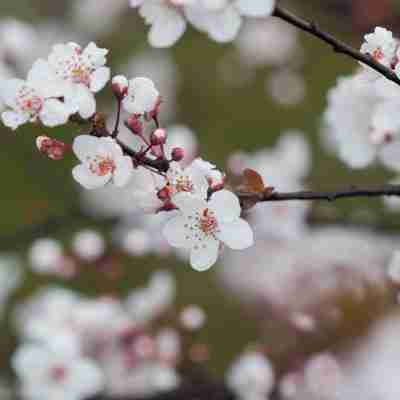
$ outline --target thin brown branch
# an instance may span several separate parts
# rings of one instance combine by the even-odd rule
[[[330,202],[341,199],[358,198],[369,198],[389,196],[395,196],[400,197],[400,185],[388,185],[390,184],[374,188],[365,188],[351,187],[347,189],[336,191],[326,191],[322,192],[312,191],[282,192],[267,192],[259,194],[257,193],[253,193],[237,192],[237,194],[242,201],[248,200],[255,203],[262,202],[294,201],[328,201]]]
[[[308,21],[277,5],[273,15],[306,32],[332,46],[333,50],[338,53],[344,54],[362,63],[367,65],[388,79],[399,85],[400,85],[400,80],[394,71],[377,62],[371,57],[353,48],[344,42],[338,39],[331,34],[324,31],[316,24],[313,22]]]

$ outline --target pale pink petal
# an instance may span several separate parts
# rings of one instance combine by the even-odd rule
[[[85,188],[90,190],[99,188],[105,185],[111,178],[111,173],[103,176],[99,176],[91,173],[85,165],[81,164],[73,168],[72,172],[73,178]]]
[[[214,239],[210,239],[202,242],[197,246],[192,248],[190,254],[190,263],[193,269],[201,272],[207,270],[215,264],[218,258],[219,252],[219,241]]]
[[[29,115],[25,114],[17,113],[13,111],[6,111],[2,113],[1,118],[5,126],[9,127],[13,130],[15,130],[20,126],[28,122],[29,120]]]
[[[272,15],[275,7],[276,0],[236,0],[235,5],[239,11],[243,16],[254,17],[264,17]]]
[[[119,159],[116,164],[116,168],[115,172],[113,176],[113,180],[114,184],[118,187],[122,187],[124,186],[129,182],[132,175],[133,167],[132,159],[126,156]]]
[[[86,162],[88,156],[92,156],[95,154],[99,144],[99,139],[95,137],[88,135],[80,135],[75,138],[73,144],[73,151],[80,161]]]
[[[252,246],[254,243],[254,235],[252,230],[249,224],[243,219],[240,218],[234,221],[223,223],[219,225],[219,231],[217,235],[220,240],[232,249],[237,250],[242,250]]]
[[[18,79],[11,79],[3,81],[2,82],[0,95],[3,102],[3,103],[12,108],[16,108],[16,98],[17,94],[26,84],[26,82],[22,80]]]
[[[190,248],[190,242],[187,236],[187,228],[185,228],[186,221],[183,216],[176,216],[169,220],[165,225],[163,229],[163,235],[167,241],[172,247],[181,248]]]
[[[217,219],[221,222],[229,222],[239,218],[241,213],[241,209],[239,201],[237,196],[231,192],[227,190],[222,190],[213,194],[209,203],[209,207],[216,213]]]
[[[54,99],[50,99],[45,101],[42,109],[39,116],[42,122],[45,126],[52,127],[59,126],[67,123],[70,116],[69,109],[61,101]]]
[[[110,79],[110,77],[111,73],[109,68],[105,67],[102,67],[97,69],[92,73],[91,77],[90,86],[90,90],[95,93],[96,93],[103,89],[107,83]]]

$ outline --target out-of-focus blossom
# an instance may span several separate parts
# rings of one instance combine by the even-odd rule
[[[228,386],[236,395],[240,400],[263,400],[268,398],[273,389],[275,381],[275,376],[273,368],[270,361],[261,353],[253,351],[249,351],[244,353],[235,361],[227,372],[226,381]]]
[[[274,188],[279,191],[301,190],[304,186],[303,181],[309,172],[311,164],[309,147],[305,141],[301,132],[293,131],[288,131],[283,133],[274,148],[260,150],[254,153],[233,153],[228,162],[228,168],[236,175],[240,176],[245,168],[250,168],[258,172],[263,179],[264,184]],[[283,203],[274,203],[258,204],[248,212],[248,219],[255,232],[256,239],[267,238],[295,238],[303,236],[307,229],[305,221],[309,208],[306,203]]]
[[[60,270],[60,266],[62,262],[64,254],[64,251],[61,243],[53,239],[47,238],[43,238],[41,239],[37,239],[32,245],[29,251],[29,259],[32,269],[36,272],[42,274],[47,274],[56,273]]]
[[[265,86],[266,91],[278,104],[290,106],[299,104],[304,100],[307,90],[304,78],[301,74],[295,71],[287,69],[283,69],[273,73],[266,79]]]
[[[92,230],[85,230],[76,234],[73,240],[72,247],[75,254],[81,259],[85,261],[90,262],[94,261],[99,258],[104,254],[105,248],[105,242],[101,234],[96,231]]]
[[[280,67],[289,64],[291,65],[301,59],[301,52],[297,32],[292,26],[278,19],[271,18],[267,20],[250,20],[245,23],[242,30],[235,41],[241,60],[246,64],[252,67],[275,66]]]
[[[102,373],[99,367],[91,360],[64,352],[40,345],[33,345],[30,344],[21,346],[13,356],[12,363],[14,369],[19,379],[20,386],[19,390],[23,398],[27,400],[37,400],[49,398],[56,398],[68,400],[83,400],[92,396],[100,392],[103,388],[104,382]]]
[[[154,82],[147,78],[139,77],[133,79],[129,81],[128,92],[126,96],[123,101],[123,106],[126,111],[132,114],[140,114],[149,113],[155,110],[159,102],[160,94],[153,83]]]
[[[157,317],[169,308],[174,300],[176,288],[174,279],[169,273],[160,271],[154,274],[147,287],[144,287],[133,290],[129,295],[127,299],[126,306],[134,321],[135,321],[139,324],[143,324]]]
[[[9,297],[18,287],[21,283],[22,278],[22,274],[20,269],[19,260],[13,256],[4,254],[0,256],[0,318],[4,308]]]
[[[193,331],[200,329],[204,324],[206,320],[206,315],[204,311],[200,307],[196,306],[188,306],[180,313],[180,321],[184,328],[188,330]]]
[[[207,34],[209,37],[218,42],[230,42],[235,38],[239,31],[242,24],[242,17],[265,17],[271,15],[275,6],[275,0],[262,1],[258,0],[236,0],[232,2],[227,0],[222,0],[217,2],[213,2],[200,0],[189,1],[174,0],[168,3],[158,0],[130,0],[131,7],[139,7],[139,13],[145,20],[145,22],[151,26],[148,37],[150,44],[155,47],[169,47],[176,43],[182,36],[186,29],[187,21],[191,23],[195,28]]]

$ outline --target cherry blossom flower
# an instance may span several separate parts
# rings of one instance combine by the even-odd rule
[[[13,357],[12,362],[13,367],[20,381],[20,391],[24,399],[30,400],[49,399],[53,398],[69,400],[83,400],[96,394],[102,390],[104,384],[102,372],[94,362],[86,358],[54,349],[39,345],[32,345],[28,344],[20,347]]]
[[[126,111],[133,114],[140,114],[149,113],[155,110],[159,102],[160,95],[154,84],[150,79],[142,77],[138,77],[129,81],[128,93],[127,94],[123,101],[123,106]]]
[[[180,214],[168,221],[163,230],[163,234],[171,246],[190,250],[190,262],[193,268],[199,271],[208,270],[217,260],[221,241],[232,249],[241,250],[250,247],[253,243],[253,233],[248,223],[240,218],[241,210],[238,198],[231,192],[222,190],[213,195],[209,202],[187,193],[182,193],[174,197],[174,202],[179,209]]]
[[[240,356],[233,364],[227,372],[226,380],[229,387],[241,400],[262,400],[267,399],[272,390],[275,382],[275,375],[270,361],[261,353],[253,351],[248,351]]]
[[[365,41],[361,47],[361,52],[369,55],[376,61],[388,67],[392,64],[395,56],[397,46],[397,42],[393,36],[392,32],[384,28],[380,27],[376,27],[374,33],[372,33],[365,35]]]
[[[38,60],[32,67],[29,73],[26,81],[18,79],[11,79],[2,83],[1,99],[8,109],[2,113],[1,117],[4,124],[15,131],[19,126],[29,122],[36,122],[40,120],[45,126],[53,127],[64,124],[68,121],[71,113],[68,107],[58,99],[63,95],[62,87],[59,83],[46,62],[42,60]]]
[[[86,135],[82,135],[75,138],[73,145],[73,151],[81,162],[81,164],[75,167],[72,172],[75,180],[88,189],[93,189],[101,187],[110,182],[119,187],[124,186],[129,181],[133,168],[132,160],[128,156],[124,156],[121,147],[112,139],[108,137],[104,138],[99,138]]]
[[[110,69],[105,67],[108,50],[99,48],[92,42],[83,50],[78,44],[70,42],[66,44],[58,44],[54,46],[52,52],[48,58],[49,67],[53,69],[55,73],[64,83],[63,87],[65,102],[70,108],[72,113],[79,112],[80,116],[86,119],[92,116],[96,110],[96,103],[94,94],[100,91],[106,85],[110,78]]]

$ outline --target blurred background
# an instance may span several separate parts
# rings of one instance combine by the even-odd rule
[[[0,372],[6,378],[11,376],[10,359],[18,340],[12,321],[14,306],[48,283],[78,290],[89,296],[109,295],[124,296],[136,287],[143,285],[155,270],[166,269],[176,277],[178,308],[186,303],[200,305],[208,317],[197,339],[209,347],[210,355],[205,364],[208,371],[221,378],[233,359],[251,343],[262,344],[278,375],[284,377],[301,366],[314,355],[328,352],[343,361],[343,366],[356,375],[354,379],[363,387],[364,377],[379,373],[375,370],[363,373],[363,357],[370,361],[369,351],[381,353],[380,334],[395,354],[400,357],[400,347],[394,333],[400,324],[399,310],[395,305],[396,289],[386,273],[393,251],[398,247],[397,231],[400,226],[396,211],[385,206],[382,200],[347,200],[333,204],[281,205],[259,210],[260,218],[248,211],[248,219],[258,222],[256,247],[240,254],[228,252],[211,271],[201,274],[194,272],[180,254],[169,253],[159,241],[157,224],[147,223],[131,211],[128,193],[84,193],[72,179],[71,168],[76,162],[71,155],[60,161],[51,161],[39,154],[35,146],[35,137],[45,133],[67,142],[81,129],[77,124],[53,130],[27,126],[14,133],[2,127],[0,167],[4,177],[0,211],[0,247],[3,253],[17,255],[22,278],[4,309],[0,339]],[[393,174],[377,166],[352,171],[327,150],[321,138],[321,119],[326,106],[326,94],[340,76],[352,74],[356,67],[355,62],[330,50],[326,45],[276,20],[247,22],[236,40],[228,45],[216,44],[191,28],[172,49],[158,50],[148,46],[144,22],[125,0],[104,1],[68,0],[31,2],[27,0],[3,0],[0,4],[0,75],[24,77],[34,59],[47,55],[53,43],[75,41],[83,45],[93,40],[100,46],[110,49],[108,60],[114,72],[135,76],[145,75],[154,80],[162,93],[164,102],[160,117],[163,125],[171,128],[177,143],[189,138],[193,151],[229,173],[232,182],[242,166],[249,166],[259,171],[269,184],[283,190],[306,188],[330,190],[351,184],[366,185],[385,183],[394,178]],[[377,25],[396,26],[400,17],[400,7],[397,1],[352,0],[288,1],[284,5],[357,47],[361,44],[363,35]],[[38,273],[32,267],[31,246],[39,238],[51,238],[61,242],[69,255],[75,234],[83,229],[91,229],[102,235],[112,256],[102,263],[87,263],[70,279]],[[112,119],[114,114],[110,91],[106,88],[99,98],[98,109]],[[393,375],[400,365],[381,357],[375,364],[378,371],[383,364]],[[5,274],[3,287],[13,278]],[[382,395],[373,399],[392,399]],[[333,376],[329,369],[323,376]]]

